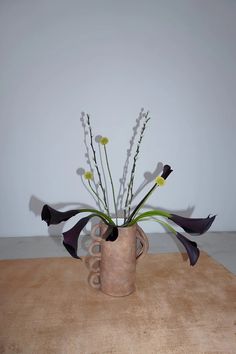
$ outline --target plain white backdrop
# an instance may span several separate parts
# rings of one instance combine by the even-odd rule
[[[236,103],[236,2],[231,0],[176,0],[116,1],[47,0],[35,1],[27,0],[15,1],[0,0],[0,38],[1,42],[0,71],[0,105],[1,119],[0,138],[1,164],[0,187],[0,236],[21,236],[48,235],[46,224],[41,221],[39,213],[43,203],[68,207],[72,203],[84,203],[95,207],[93,200],[84,188],[76,171],[81,167],[87,169],[85,154],[84,133],[80,119],[82,110],[90,114],[95,137],[98,133],[109,137],[108,152],[116,190],[123,172],[127,150],[141,106],[150,111],[151,118],[145,134],[137,166],[135,189],[141,184],[145,172],[154,170],[158,162],[170,164],[174,170],[165,187],[153,194],[149,202],[152,206],[180,212],[196,217],[204,217],[210,214],[218,214],[211,231],[236,231],[236,196],[235,187],[236,175],[235,160],[236,144],[235,140],[236,122],[235,111]],[[140,193],[140,199],[151,185]],[[156,225],[152,225],[152,231],[159,230]]]

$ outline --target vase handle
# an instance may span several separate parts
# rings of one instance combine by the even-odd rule
[[[90,286],[97,289],[100,288],[100,267],[99,263],[101,259],[101,251],[97,252],[95,252],[94,247],[99,246],[102,239],[101,236],[101,224],[97,224],[92,227],[91,231],[91,235],[92,241],[88,249],[88,252],[90,256],[88,264],[90,272],[88,278],[88,282]],[[96,234],[97,229],[100,229],[100,234],[98,237]]]
[[[101,239],[101,223],[97,223],[99,224],[96,224],[92,227],[91,232],[91,237],[93,240],[100,241]],[[99,235],[96,235],[96,232],[99,227],[100,231],[99,229]]]
[[[98,257],[101,258],[101,251],[97,252],[94,251],[94,247],[99,246],[100,246],[101,241],[93,241],[90,245],[88,249],[89,254],[94,257]]]
[[[100,288],[100,273],[96,272],[92,272],[89,274],[88,281],[89,285],[93,288],[98,289]]]
[[[138,224],[137,227],[137,236],[136,234],[137,239],[141,242],[142,247],[137,253],[136,259],[139,260],[144,257],[147,253],[149,248],[149,243],[148,239],[146,235],[142,229]]]

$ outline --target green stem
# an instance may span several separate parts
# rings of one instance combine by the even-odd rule
[[[101,206],[99,202],[100,201],[96,199],[98,198],[95,198],[93,194],[87,186],[84,181],[83,177],[81,175],[81,180],[83,185],[85,188],[90,194],[94,200],[95,202],[98,206],[101,211]]]
[[[150,218],[154,220],[153,221],[157,222],[161,224],[172,233],[176,235],[177,233],[177,231],[167,223],[161,220],[157,219],[153,217]],[[144,218],[142,221],[148,221],[151,219],[149,218],[145,220]]]
[[[168,230],[176,235],[177,233],[177,231],[167,223],[161,220],[153,218],[154,220],[155,221],[161,224],[168,229]]]
[[[105,188],[106,199],[107,205],[107,209],[109,209],[108,191],[107,184],[106,176],[104,167],[102,155],[101,148],[101,144],[98,144],[99,148],[99,154],[101,166],[103,177],[104,182],[105,186],[104,190]]]
[[[128,224],[128,225],[132,225],[138,222],[138,221],[148,217],[154,217],[154,215],[166,217],[166,218],[170,217],[170,214],[168,212],[160,210],[151,210],[153,211],[148,211],[143,213],[139,215]]]
[[[104,146],[104,149],[106,161],[108,171],[110,179],[112,189],[113,199],[115,211],[116,223],[118,222],[117,217],[117,208],[115,198],[115,194],[113,182],[110,169],[109,166],[108,158],[105,144]]]
[[[145,196],[137,206],[129,217],[127,221],[127,223],[130,223],[131,221],[143,205],[147,199],[147,198],[151,197],[150,196],[153,192],[157,186],[157,184],[154,184],[154,185]]]
[[[115,224],[111,218],[107,215],[106,214],[95,209],[79,209],[79,213],[85,212],[89,212],[97,214],[99,216],[100,216],[105,219],[109,222],[109,224],[115,225]]]
[[[104,208],[108,214],[109,216],[109,212],[108,209],[103,201],[97,193],[93,188],[90,181],[88,179],[88,182],[89,186],[92,191],[96,196],[98,199],[102,204]]]

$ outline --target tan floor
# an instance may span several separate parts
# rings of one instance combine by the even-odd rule
[[[149,255],[137,265],[137,290],[132,295],[122,298],[114,298],[88,287],[87,282],[88,270],[82,262],[68,258],[59,258],[16,260],[6,260],[0,261],[1,296],[0,303],[1,316],[0,329],[0,353],[54,354],[137,353],[153,354],[162,353],[236,353],[236,277],[206,254],[202,252],[198,265],[192,269],[180,253]]]

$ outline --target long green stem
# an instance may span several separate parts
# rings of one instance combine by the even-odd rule
[[[97,200],[97,196],[96,194],[96,199],[90,189],[88,188],[84,181],[82,176],[81,175],[81,180],[83,185],[85,188],[90,194],[94,200],[95,202],[98,206],[101,211],[101,206],[99,202],[99,200]]]
[[[176,235],[177,233],[177,231],[167,223],[163,221],[158,219],[155,219],[153,220],[161,224],[168,229],[168,230]]]
[[[93,188],[90,181],[88,179],[88,183],[90,188],[95,195],[101,203],[108,214],[108,210],[105,204],[98,194],[97,193]]]
[[[144,221],[149,221],[151,219],[156,222],[160,223],[161,224],[172,233],[176,235],[177,233],[177,231],[167,223],[161,220],[157,219],[153,217],[148,217],[144,219],[141,220]]]
[[[79,213],[85,212],[89,212],[97,214],[99,216],[100,216],[105,219],[109,222],[109,224],[115,225],[115,224],[111,218],[107,215],[106,214],[95,209],[79,209]]]
[[[108,171],[110,179],[112,190],[113,197],[114,207],[115,211],[116,223],[118,222],[117,217],[118,217],[117,214],[117,209],[115,195],[114,187],[112,178],[110,169],[109,164],[107,153],[106,147],[104,144],[104,149],[106,161]]]
[[[98,144],[99,148],[99,153],[100,161],[103,177],[104,182],[105,186],[104,190],[105,189],[106,198],[107,206],[108,210],[109,208],[108,192],[107,183],[106,176],[104,167],[102,155],[101,148],[101,144]]]
[[[154,185],[145,196],[136,207],[132,213],[129,217],[127,221],[127,223],[131,223],[130,222],[134,217],[143,205],[147,199],[148,199],[153,192],[157,186],[157,184],[154,184]]]
[[[148,217],[154,218],[155,216],[155,215],[164,217],[168,218],[170,217],[170,213],[167,212],[162,210],[152,210],[143,213],[139,215],[130,222],[129,225],[132,225],[143,219],[147,218]]]

